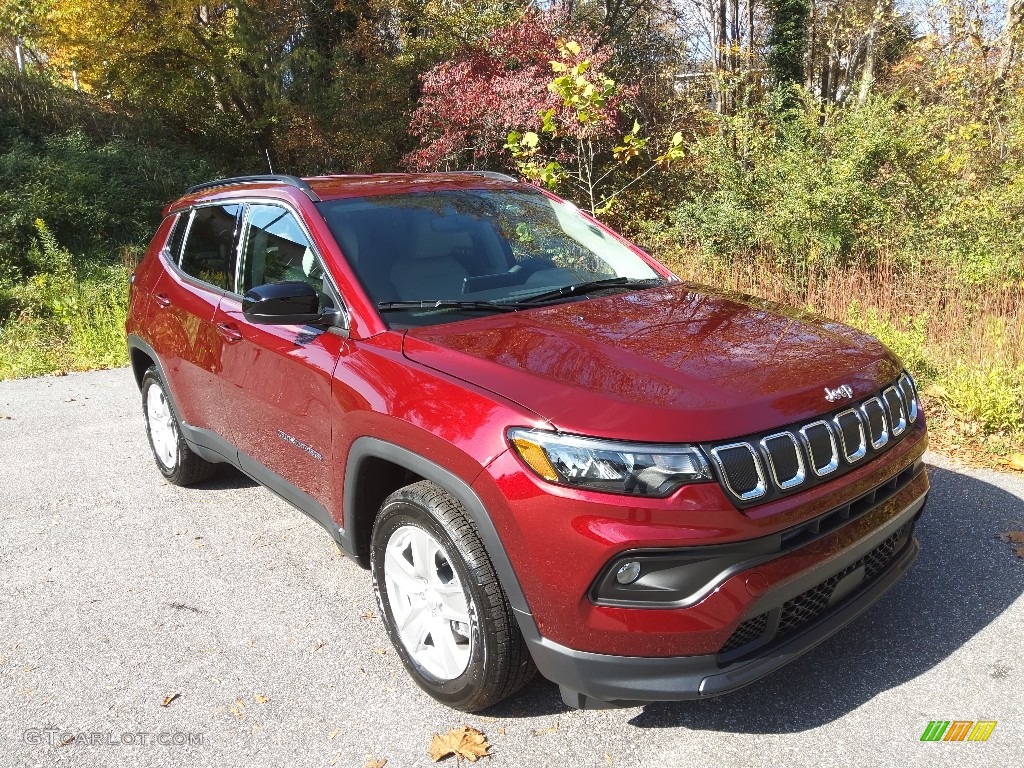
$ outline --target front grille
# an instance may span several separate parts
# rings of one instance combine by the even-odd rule
[[[905,374],[880,392],[813,422],[789,426],[766,435],[756,435],[722,444],[713,444],[704,446],[712,458],[720,484],[740,508],[765,502],[824,481],[848,471],[855,465],[870,460],[896,443],[909,432],[908,426],[916,420],[918,407],[911,379]]]
[[[825,614],[830,607],[837,586],[846,578],[858,570],[863,569],[863,577],[856,587],[856,592],[862,589],[881,575],[907,542],[913,523],[908,522],[865,555],[815,586],[787,601],[780,607],[758,615],[741,623],[722,647],[720,654],[728,654],[762,637],[768,624],[768,620],[773,611],[779,612],[777,627],[770,639],[773,643],[805,627]]]

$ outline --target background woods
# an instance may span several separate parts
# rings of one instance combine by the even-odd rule
[[[993,462],[1008,458],[1024,441],[1024,336],[1019,319],[1024,289],[1024,2],[960,0],[564,0],[528,4],[498,0],[252,0],[214,4],[183,0],[0,0],[0,378],[121,362],[125,277],[158,220],[161,206],[199,179],[235,172],[323,173],[480,168],[519,173],[592,209],[674,266],[678,274],[810,308],[874,332],[902,355],[925,386],[940,443],[977,448]]]

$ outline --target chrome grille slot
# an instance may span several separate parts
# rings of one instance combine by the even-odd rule
[[[838,468],[839,462],[836,440],[831,427],[824,421],[817,421],[803,427],[800,431],[809,453],[811,466],[817,476],[824,476],[830,474]]]
[[[905,411],[903,398],[895,386],[886,389],[883,393],[882,397],[887,409],[893,437],[897,437],[903,433],[907,426],[907,420]]]
[[[791,432],[780,432],[761,439],[761,446],[768,458],[768,463],[773,480],[778,487],[784,490],[800,485],[804,480],[806,475],[803,457],[798,441]]]
[[[766,491],[766,482],[760,459],[752,446],[744,441],[722,446],[712,449],[712,456],[720,471],[722,479],[731,493],[743,501],[752,500],[764,495]]]
[[[856,409],[849,409],[836,415],[833,420],[839,434],[845,460],[851,464],[856,463],[866,455],[867,449],[864,425],[860,415]]]
[[[897,385],[902,395],[907,408],[907,417],[910,424],[916,421],[918,413],[918,402],[914,386],[910,378],[904,373],[899,379]]]
[[[877,450],[888,444],[889,438],[886,423],[885,409],[879,397],[873,397],[861,404],[861,411],[867,423],[869,440],[873,449]]]

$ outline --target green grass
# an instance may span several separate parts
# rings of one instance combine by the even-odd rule
[[[102,269],[80,281],[68,275],[36,275],[28,284],[6,289],[0,302],[17,307],[0,325],[0,380],[55,373],[113,367],[128,364],[124,330],[128,296],[128,273],[122,266]]]

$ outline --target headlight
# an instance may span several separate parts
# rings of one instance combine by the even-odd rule
[[[514,427],[508,431],[509,441],[522,460],[538,475],[549,482],[606,492],[657,497],[665,497],[684,484],[709,481],[713,479],[706,461],[697,448],[684,445],[657,445],[622,443]]]

